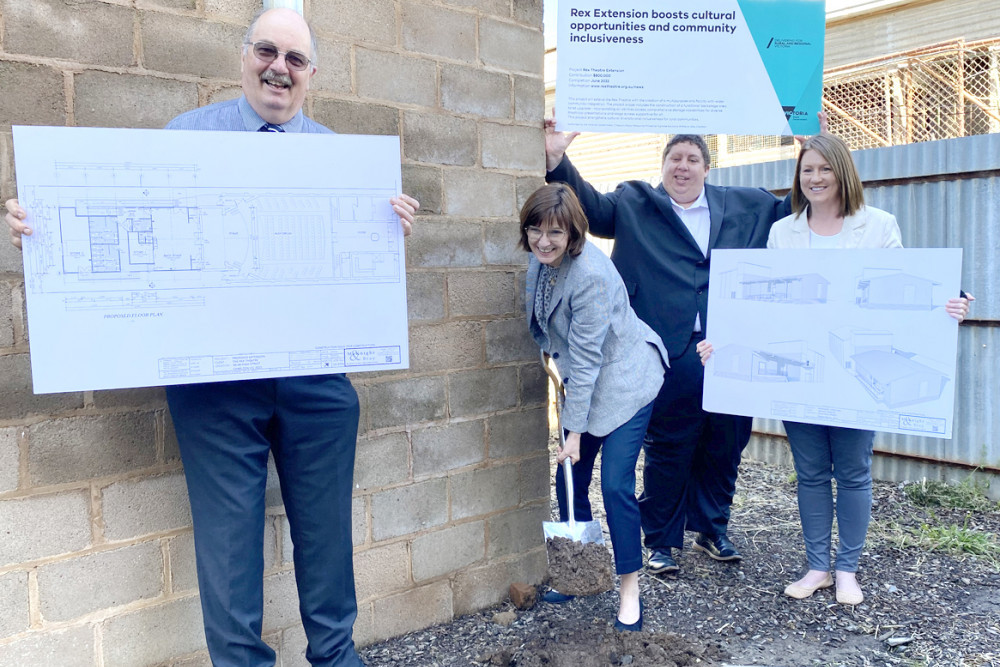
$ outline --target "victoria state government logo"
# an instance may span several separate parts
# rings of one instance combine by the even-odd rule
[[[791,119],[792,116],[799,117],[808,116],[808,112],[799,110],[798,111],[796,106],[788,106],[782,105],[783,110],[786,118],[786,121]]]

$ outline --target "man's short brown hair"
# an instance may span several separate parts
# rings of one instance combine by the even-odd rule
[[[705,166],[710,167],[711,160],[709,148],[703,136],[690,134],[677,134],[670,139],[662,152],[661,163],[665,161],[672,147],[681,143],[690,143],[699,149],[703,157]]]

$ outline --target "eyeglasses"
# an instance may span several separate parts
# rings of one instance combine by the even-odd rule
[[[285,55],[285,62],[288,67],[293,70],[300,71],[305,70],[310,64],[310,59],[305,55],[297,51],[281,51],[275,46],[267,42],[260,41],[253,43],[245,43],[245,45],[250,45],[254,54],[259,60],[269,63],[273,62],[281,55]]]
[[[567,231],[556,228],[554,229],[550,229],[544,233],[552,242],[561,242],[567,235]],[[541,228],[533,226],[528,226],[525,231],[528,238],[532,241],[538,241],[543,235],[543,232]]]

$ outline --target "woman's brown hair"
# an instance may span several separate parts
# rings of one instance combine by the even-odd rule
[[[569,239],[566,252],[574,257],[581,253],[585,245],[589,224],[581,205],[573,189],[565,183],[552,183],[543,186],[530,195],[520,212],[520,236],[519,247],[527,252],[531,250],[527,235],[527,227],[542,227],[549,225],[566,231],[569,235]]]
[[[801,168],[803,157],[808,150],[815,150],[829,163],[838,183],[842,215],[846,217],[855,214],[864,204],[863,185],[847,145],[838,137],[827,134],[819,134],[808,139],[804,142],[797,161],[792,190],[792,210],[797,214],[807,209],[809,203],[804,193],[801,183]]]

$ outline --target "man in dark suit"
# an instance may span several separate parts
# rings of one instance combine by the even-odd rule
[[[740,458],[751,434],[751,418],[704,412],[702,408],[703,370],[695,346],[704,338],[711,250],[719,248],[765,248],[771,224],[791,211],[787,204],[762,189],[706,185],[711,156],[703,138],[697,135],[674,135],[663,152],[662,183],[655,188],[642,181],[626,181],[610,194],[601,194],[583,179],[564,153],[577,134],[556,132],[554,120],[546,120],[547,182],[565,182],[575,189],[589,219],[591,234],[616,240],[611,257],[625,283],[634,311],[661,336],[671,359],[645,439],[644,491],[640,503],[645,544],[652,551],[646,567],[654,574],[678,571],[671,549],[682,548],[685,528],[698,533],[692,546],[718,561],[734,561],[743,558],[726,534]]]

